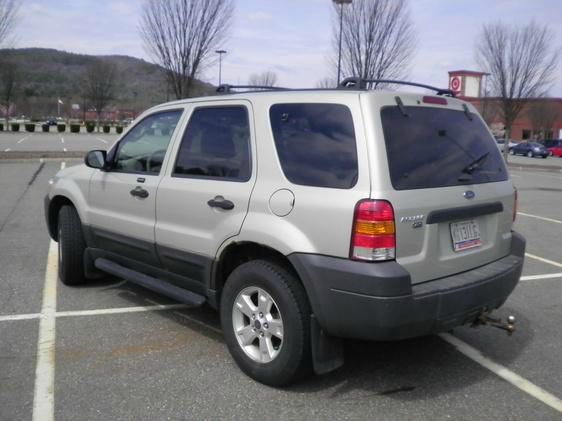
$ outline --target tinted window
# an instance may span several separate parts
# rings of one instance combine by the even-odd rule
[[[115,155],[113,167],[115,171],[152,174],[159,174],[168,145],[172,135],[182,113],[181,109],[176,111],[162,112],[148,116],[139,123],[120,141],[117,151]]]
[[[248,114],[245,107],[211,107],[195,109],[183,137],[173,175],[209,178],[220,178],[235,181],[247,181],[250,177],[251,172],[250,137]]]
[[[355,185],[358,173],[356,142],[351,112],[346,106],[337,104],[278,104],[271,107],[270,112],[270,117],[276,148],[283,171],[288,180],[296,184],[312,186],[348,189]]]
[[[463,111],[422,107],[405,107],[408,116],[404,116],[397,106],[382,108],[381,115],[392,184],[398,190],[429,188],[502,181],[507,179],[507,173],[500,153],[493,139],[479,118],[472,114],[471,121]]]

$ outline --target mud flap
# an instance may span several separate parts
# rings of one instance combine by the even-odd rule
[[[319,325],[315,315],[311,315],[311,327],[312,355],[314,372],[319,375],[328,373],[337,369],[344,364],[344,358],[343,339],[331,336],[325,333]]]

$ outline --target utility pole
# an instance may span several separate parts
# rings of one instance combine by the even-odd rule
[[[220,86],[222,83],[222,55],[227,53],[227,51],[222,49],[218,50],[216,50],[215,53],[219,54],[219,82],[218,86]]]
[[[344,4],[351,4],[353,0],[333,0],[334,4],[340,5],[340,20],[339,43],[338,66],[337,84],[339,85],[341,77],[341,59],[342,43],[343,21],[343,8]]]

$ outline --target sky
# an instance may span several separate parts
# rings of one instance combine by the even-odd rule
[[[335,75],[329,59],[333,53],[332,30],[334,15],[331,0],[235,0],[236,10],[229,38],[219,47],[229,52],[223,58],[223,83],[245,84],[251,74],[271,70],[277,74],[279,86],[293,87],[315,87],[320,80]],[[562,0],[477,0],[463,1],[441,0],[409,0],[411,19],[416,36],[416,52],[412,60],[409,80],[446,87],[448,82],[448,70],[480,70],[474,61],[474,46],[484,23],[499,21],[516,26],[524,25],[532,20],[549,26],[552,32],[552,47],[562,50]],[[97,55],[124,54],[152,61],[142,44],[138,29],[143,0],[24,0],[16,35],[15,47],[41,47]],[[215,85],[218,81],[218,63],[212,63],[201,73],[200,78]],[[562,61],[557,70],[558,78],[550,96],[562,97]]]

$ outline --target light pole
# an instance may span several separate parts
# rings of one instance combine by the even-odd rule
[[[342,41],[343,19],[343,8],[344,4],[351,4],[353,0],[333,0],[334,4],[340,5],[340,20],[339,43],[338,66],[338,70],[337,83],[339,86],[341,75],[341,59]]]
[[[222,68],[222,55],[227,53],[227,51],[222,49],[220,50],[216,50],[215,53],[219,54],[219,86],[221,86],[222,82],[222,74],[221,76]]]

